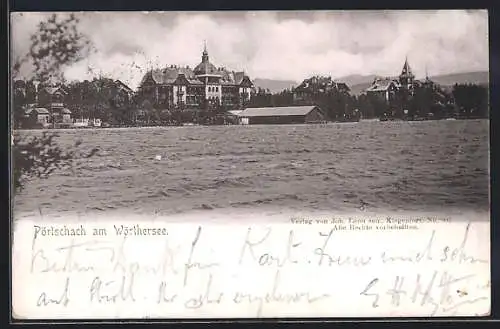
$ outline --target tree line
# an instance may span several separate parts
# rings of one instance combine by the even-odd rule
[[[277,93],[272,93],[268,90],[258,88],[250,101],[249,107],[265,107],[311,105],[317,105],[324,110],[330,120],[339,121],[351,119],[355,120],[360,117],[368,119],[375,118],[422,119],[434,119],[455,118],[468,119],[489,117],[488,96],[488,86],[470,83],[462,84],[456,84],[450,89],[445,89],[431,82],[415,84],[412,95],[403,90],[396,91],[388,101],[381,97],[367,93],[363,93],[356,96],[347,91],[334,88],[320,93],[310,93],[311,97],[306,100],[298,100],[294,97],[295,89],[287,89]]]
[[[398,91],[387,101],[383,98],[365,93],[356,96],[345,90],[332,89],[324,92],[311,93],[307,99],[297,99],[295,89],[286,89],[275,94],[258,87],[245,107],[272,107],[306,105],[317,105],[324,110],[329,120],[337,121],[376,118],[421,119],[466,118],[488,118],[488,87],[476,84],[455,84],[452,88],[444,89],[433,83],[416,84],[411,97],[402,90]],[[114,126],[155,125],[176,124],[191,122],[202,124],[222,124],[230,121],[227,110],[242,108],[226,108],[207,100],[195,109],[187,109],[181,104],[169,109],[159,109],[154,106],[153,102],[128,91],[120,82],[107,78],[96,78],[91,81],[72,82],[58,85],[66,92],[63,101],[66,107],[71,110],[73,118],[97,118]],[[27,81],[22,88],[14,88],[13,117],[15,127],[19,127],[26,105],[35,102],[35,87],[32,81]],[[45,87],[41,84],[38,90]]]

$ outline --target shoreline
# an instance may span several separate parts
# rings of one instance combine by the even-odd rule
[[[240,124],[220,124],[206,125],[202,124],[184,125],[143,125],[121,126],[97,127],[77,127],[55,128],[16,128],[11,130],[14,132],[19,131],[66,131],[85,130],[92,131],[96,130],[129,129],[140,129],[177,128],[210,127],[224,127],[233,126],[242,127],[256,126],[261,127],[270,126],[319,126],[343,124],[368,123],[379,122],[383,124],[387,123],[404,122],[416,122],[420,123],[425,122],[448,121],[475,121],[490,120],[490,118],[471,118],[449,119],[451,118],[420,120],[405,120],[401,119],[393,120],[381,120],[378,118],[374,118],[370,119],[362,119],[358,121],[329,121],[322,123],[307,123],[285,124],[250,124],[246,125]]]
[[[253,209],[221,208],[213,210],[194,210],[171,214],[149,214],[131,213],[124,210],[111,210],[100,212],[87,212],[83,213],[67,212],[61,216],[35,214],[33,212],[13,214],[13,222],[25,221],[42,222],[62,222],[66,223],[73,222],[101,221],[148,222],[216,224],[292,224],[292,220],[308,219],[313,221],[317,220],[337,218],[355,218],[359,219],[382,218],[402,219],[429,218],[448,218],[452,221],[475,222],[489,222],[491,218],[490,211],[484,209],[480,210],[466,209],[449,209],[441,211],[431,210],[416,211],[412,210],[396,210],[354,211],[319,210],[306,209],[302,210],[296,210],[283,208]]]

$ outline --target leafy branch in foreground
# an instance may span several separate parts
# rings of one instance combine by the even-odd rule
[[[87,36],[79,31],[79,19],[73,14],[66,15],[62,14],[52,14],[49,18],[39,23],[36,32],[31,35],[29,52],[17,58],[13,66],[14,76],[18,73],[23,65],[29,65],[33,67],[34,71],[34,77],[44,84],[48,82],[52,83],[63,80],[63,72],[65,67],[73,63],[80,61],[91,53],[93,49],[90,41]]]
[[[35,32],[31,35],[29,52],[18,57],[13,65],[13,76],[19,75],[23,65],[31,69],[31,82],[36,80],[44,87],[50,86],[59,83],[64,80],[64,72],[65,68],[80,61],[88,55],[92,49],[91,42],[80,30],[79,19],[73,14],[68,15],[62,14],[52,14],[49,18],[40,22]],[[45,178],[58,169],[72,168],[73,160],[80,158],[87,158],[92,156],[99,150],[95,149],[86,154],[82,154],[78,148],[81,142],[76,142],[73,149],[64,152],[54,141],[58,134],[43,132],[42,137],[28,137],[22,138],[18,135],[13,137],[12,150],[13,180],[15,191],[22,189],[26,181],[33,178]],[[14,98],[22,100],[18,103],[11,108],[25,110],[25,97]]]
[[[73,169],[73,160],[80,158],[90,158],[98,152],[98,148],[94,148],[87,153],[80,152],[78,148],[81,144],[81,141],[75,142],[73,149],[66,151],[62,150],[55,142],[54,139],[59,134],[49,133],[45,131],[40,138],[31,136],[22,138],[19,136],[14,136],[14,142],[16,146],[12,149],[13,155],[13,174],[14,186],[16,190],[21,190],[27,180],[35,178],[46,178],[56,170]]]

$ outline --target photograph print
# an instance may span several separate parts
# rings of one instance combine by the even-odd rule
[[[130,216],[201,222],[224,217],[248,222],[262,218],[269,222],[285,220],[298,213],[362,213],[434,212],[446,214],[471,214],[476,220],[489,220],[489,104],[488,18],[486,10],[414,10],[410,11],[345,11],[97,12],[59,13],[15,12],[11,14],[11,53],[12,203],[14,220],[29,219],[37,221],[74,216]]]

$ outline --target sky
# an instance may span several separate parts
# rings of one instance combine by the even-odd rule
[[[122,80],[135,90],[149,67],[159,68],[174,65],[195,67],[199,62],[205,41],[212,64],[233,70],[244,71],[253,79],[258,78],[300,81],[314,75],[326,75],[336,79],[350,75],[368,75],[395,76],[399,74],[406,56],[417,78],[432,75],[488,70],[488,16],[485,10],[387,11],[365,11],[207,12],[84,12],[76,13],[80,20],[80,29],[91,41],[95,50],[90,56],[66,68],[65,75],[68,80],[90,79],[98,75]],[[14,56],[26,53],[30,47],[29,38],[36,30],[37,24],[52,13],[13,13],[11,17],[11,50]],[[25,69],[24,75],[30,75]]]

